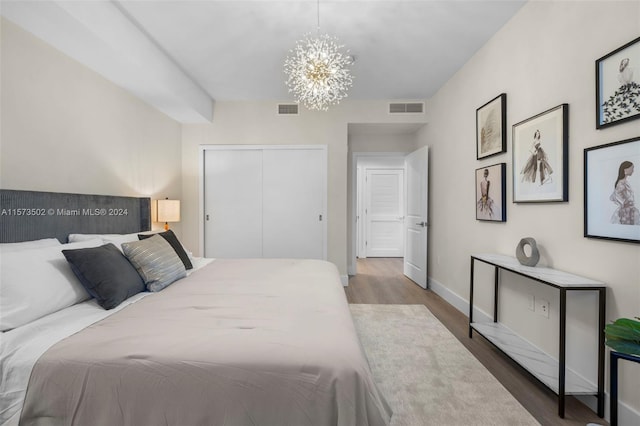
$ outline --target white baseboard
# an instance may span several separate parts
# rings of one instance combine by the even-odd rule
[[[348,285],[349,276],[347,275],[341,275],[340,277],[343,287],[347,287]]]
[[[469,305],[468,301],[459,295],[432,278],[428,278],[428,288],[437,294],[450,304],[463,313],[468,317],[469,311]],[[640,413],[625,403],[619,401],[618,408],[618,425],[623,426],[640,425]],[[575,397],[592,410],[597,413],[597,398],[594,396],[577,396]],[[474,317],[484,321],[493,321],[492,316],[477,308],[474,308]],[[609,406],[609,393],[605,391],[605,418],[608,422],[610,418]]]
[[[431,278],[428,278],[428,288],[441,297],[450,304],[463,313],[468,317],[469,311],[469,302],[437,281]],[[474,319],[478,319],[489,322],[493,321],[493,317],[477,307],[474,307]]]
[[[349,266],[348,264],[348,271],[347,271],[349,275],[355,275],[357,274],[357,270],[355,265],[354,264],[350,264]]]
[[[640,425],[640,413],[625,403],[620,401],[618,403],[618,426],[625,426]],[[579,395],[574,396],[585,405],[595,412],[597,412],[597,399],[595,396]],[[605,392],[605,419],[610,422],[610,397],[608,392]]]

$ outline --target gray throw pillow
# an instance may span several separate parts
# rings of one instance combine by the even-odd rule
[[[128,298],[140,292],[145,291],[145,285],[141,277],[131,264],[113,244],[110,243],[99,247],[67,250],[62,250],[73,271],[89,294],[94,297],[99,305],[106,309],[112,309]]]
[[[122,248],[125,255],[136,269],[144,281],[146,286],[149,291],[156,292],[165,288],[175,281],[186,276],[186,270],[183,263],[176,253],[172,246],[160,235],[156,235],[147,239],[122,244]]]
[[[189,258],[182,245],[175,235],[172,230],[168,230],[162,233],[154,234],[138,234],[139,240],[147,239],[155,235],[159,235],[163,237],[174,249],[176,253],[180,258],[185,266],[185,269],[189,270],[193,268],[193,266]]]

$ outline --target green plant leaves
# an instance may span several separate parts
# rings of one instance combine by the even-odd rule
[[[605,326],[605,334],[607,339],[606,344],[614,350],[623,353],[640,355],[640,321],[626,318],[619,318],[613,323]]]

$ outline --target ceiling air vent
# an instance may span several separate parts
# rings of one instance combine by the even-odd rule
[[[278,115],[298,115],[299,113],[299,108],[298,104],[278,104]]]
[[[424,111],[424,103],[421,102],[417,103],[389,103],[389,114],[421,113],[425,112]]]

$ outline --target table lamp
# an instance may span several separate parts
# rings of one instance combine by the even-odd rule
[[[163,200],[157,200],[157,222],[165,222],[164,230],[169,230],[169,222],[180,222],[180,200],[171,200],[167,198]]]

